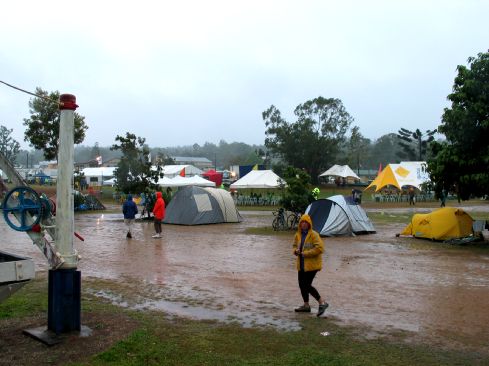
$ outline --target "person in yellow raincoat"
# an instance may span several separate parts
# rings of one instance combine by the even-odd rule
[[[298,272],[298,280],[299,286],[304,303],[303,305],[295,309],[295,312],[311,312],[311,308],[309,304],[309,294],[318,301],[319,305],[317,316],[321,316],[329,305],[320,295],[318,291],[312,285],[316,273],[322,269],[322,254],[324,251],[324,245],[319,233],[313,230],[312,219],[308,214],[303,214],[300,219],[297,231],[294,238],[293,249],[293,254],[297,257],[296,261],[296,265]]]

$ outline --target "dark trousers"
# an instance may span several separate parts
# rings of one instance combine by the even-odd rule
[[[312,286],[312,283],[316,274],[319,271],[312,271],[306,272],[302,271],[298,271],[298,280],[301,293],[304,302],[309,302],[309,294],[312,295],[318,302],[321,297],[317,290]]]
[[[160,233],[162,232],[162,220],[156,219],[155,217],[154,222],[154,224],[155,232],[159,234]]]

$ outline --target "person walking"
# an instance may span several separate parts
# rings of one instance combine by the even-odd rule
[[[158,191],[157,193],[156,191],[156,198],[157,198],[153,209],[154,221],[154,226],[156,234],[151,237],[155,238],[161,238],[162,226],[162,222],[165,216],[165,203],[162,197],[162,193]]]
[[[132,238],[131,228],[135,219],[136,214],[138,213],[138,209],[136,203],[134,202],[131,194],[128,194],[127,197],[126,201],[123,203],[122,210],[124,217],[124,222],[127,228],[127,231],[126,238]]]
[[[440,195],[441,203],[441,207],[445,207],[446,203],[446,198],[447,194],[446,194],[444,189],[443,188]]]
[[[296,265],[298,272],[298,282],[304,304],[294,310],[297,312],[311,312],[311,308],[309,302],[309,294],[318,301],[319,305],[317,316],[321,316],[325,311],[329,305],[320,295],[318,291],[312,285],[316,273],[322,269],[322,254],[324,251],[324,245],[319,233],[312,229],[312,219],[308,214],[303,214],[300,219],[297,231],[294,237],[293,250],[293,254],[297,257],[296,261]]]
[[[415,197],[415,192],[414,187],[411,186],[409,189],[409,205],[415,205],[416,198]]]

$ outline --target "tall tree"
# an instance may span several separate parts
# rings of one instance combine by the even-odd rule
[[[438,130],[426,130],[425,135],[418,129],[411,131],[404,128],[401,128],[398,132],[399,145],[401,146],[402,150],[399,154],[399,158],[411,161],[425,161],[427,157],[427,154],[429,143],[434,140],[434,135]],[[423,138],[424,135],[427,138]]]
[[[44,157],[48,160],[57,159],[59,138],[59,132],[60,114],[57,102],[60,96],[59,91],[49,93],[38,87],[35,94],[40,96],[29,101],[31,117],[28,119],[24,119],[24,124],[27,128],[24,134],[24,140],[29,142],[31,146],[44,152]],[[80,144],[85,139],[85,133],[88,128],[84,121],[84,117],[75,112],[74,115],[74,144]]]
[[[361,134],[358,126],[354,126],[351,131],[351,135],[348,141],[347,152],[348,150],[348,164],[351,168],[359,170],[365,164],[362,164],[368,160],[368,155],[370,144],[370,140],[366,138]]]
[[[468,67],[461,65],[457,66],[458,73],[454,80],[453,91],[448,97],[451,102],[451,108],[445,108],[438,131],[446,136],[446,141],[433,143],[433,157],[428,160],[428,171],[438,193],[443,189],[454,190],[461,199],[468,199],[471,195],[480,196],[489,194],[489,75],[489,52],[479,53],[477,57],[468,58]]]
[[[12,138],[11,134],[13,131],[13,129],[9,129],[2,125],[0,125],[0,151],[6,159],[13,163],[16,161],[16,157],[20,150],[20,144],[16,140]]]
[[[126,137],[117,135],[115,139],[119,144],[112,145],[111,150],[119,150],[123,153],[121,159],[114,173],[117,189],[125,193],[137,193],[148,192],[157,188],[158,179],[163,176],[162,167],[157,161],[156,169],[152,169],[152,165],[149,159],[149,148],[145,143],[145,139],[128,132],[126,132]]]
[[[301,169],[305,169],[316,183],[320,171],[333,163],[341,145],[345,138],[346,133],[353,119],[348,113],[339,99],[318,97],[297,106],[294,113],[297,117],[297,122],[289,123],[283,119],[279,110],[273,105],[262,113],[266,128],[266,133],[265,145],[271,153],[282,158],[287,164]]]

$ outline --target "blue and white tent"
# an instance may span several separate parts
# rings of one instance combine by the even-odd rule
[[[375,228],[361,206],[353,201],[352,197],[348,196],[337,195],[328,198],[315,201],[308,206],[305,213],[309,215],[313,222],[313,228],[322,236],[353,236],[357,234],[362,234],[375,233]]]

